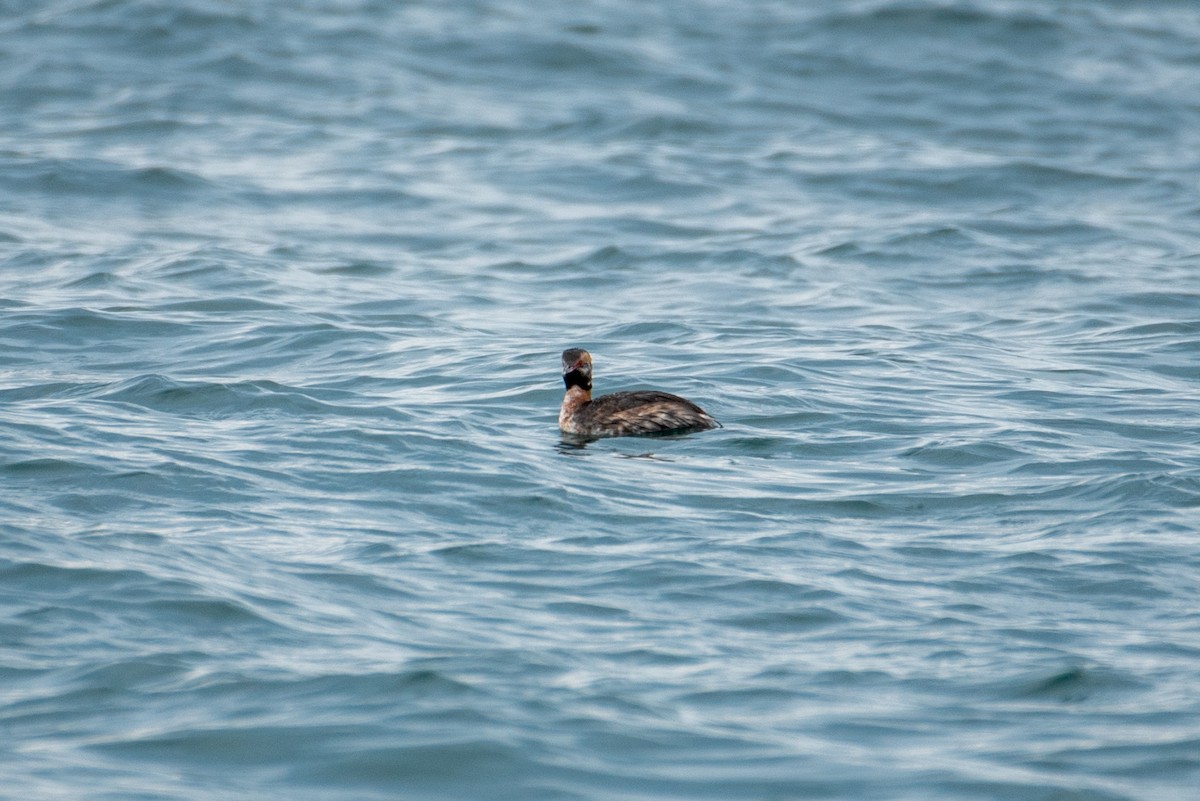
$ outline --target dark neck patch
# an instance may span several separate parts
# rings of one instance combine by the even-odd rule
[[[590,377],[585,371],[577,369],[568,372],[563,375],[564,382],[567,389],[574,387],[579,387],[590,393],[592,387]]]

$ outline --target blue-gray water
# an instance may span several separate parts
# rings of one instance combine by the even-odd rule
[[[1200,12],[1190,0],[855,0],[817,3],[285,0],[0,1],[0,797],[26,800],[583,800],[1194,801],[1200,782]],[[685,438],[563,443],[556,429],[562,348],[591,349],[599,392],[649,386],[688,395],[726,427]]]

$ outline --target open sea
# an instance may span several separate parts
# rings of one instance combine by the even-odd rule
[[[1192,0],[660,0],[410,0],[0,0],[0,799],[47,801],[1191,801],[1200,798],[1200,5]],[[564,347],[592,351],[597,392],[654,387],[694,399],[725,427],[682,437],[565,441],[556,428]]]

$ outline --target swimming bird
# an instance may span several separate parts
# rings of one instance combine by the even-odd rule
[[[661,391],[631,391],[612,393],[592,400],[592,357],[586,350],[574,348],[562,352],[563,379],[566,389],[559,416],[559,428],[564,433],[592,438],[693,432],[720,427],[720,423],[697,405],[681,397]]]

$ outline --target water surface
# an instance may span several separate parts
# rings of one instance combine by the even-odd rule
[[[0,761],[7,793],[37,799],[720,799],[1191,801],[1200,782],[1200,630],[1196,512],[1200,502],[1200,200],[1200,21],[1188,2],[875,1],[798,3],[464,2],[82,2],[0,3]],[[653,387],[686,395],[720,418],[725,428],[688,437],[564,442],[556,430],[560,350],[591,349],[598,391]]]

